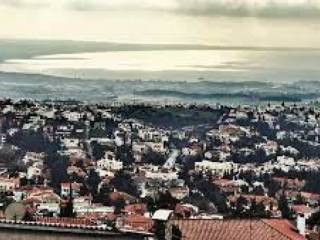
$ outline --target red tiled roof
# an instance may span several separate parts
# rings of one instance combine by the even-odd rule
[[[146,204],[130,204],[125,206],[123,212],[131,214],[132,213],[143,215],[147,210],[147,208]]]
[[[182,237],[181,240],[198,240],[202,239],[211,240],[273,240],[304,240],[305,238],[297,233],[289,222],[285,220],[210,220],[190,219],[185,220],[173,220],[172,223],[178,227],[181,232]]]
[[[126,201],[133,202],[135,199],[136,198],[124,192],[113,192],[109,194],[109,198],[111,201],[124,200]]]
[[[292,206],[292,210],[296,213],[301,214],[308,213],[312,212],[312,208],[310,208],[310,207],[303,204],[297,204]]]
[[[150,232],[152,228],[154,223],[152,219],[144,216],[138,215],[130,215],[126,217],[125,217],[123,222],[124,226],[124,228],[127,228],[141,231]]]
[[[299,234],[293,226],[288,220],[280,219],[264,219],[262,221],[270,226],[274,229],[278,231],[289,239],[299,240],[306,239],[301,235]]]
[[[308,200],[312,200],[319,201],[320,199],[320,194],[313,193],[307,192],[301,192],[301,196],[307,199]]]
[[[181,204],[176,204],[174,212],[176,212],[174,213],[180,215],[184,218],[189,215],[191,215],[194,210],[190,207],[186,206],[184,206]]]
[[[271,203],[275,205],[277,205],[277,201],[274,198],[266,196],[255,195],[245,194],[241,194],[243,195],[236,196],[232,196],[228,197],[229,201],[234,202],[236,202],[239,197],[243,197],[244,198],[248,201],[253,202],[251,201],[256,201],[256,203],[270,204]]]
[[[217,179],[213,181],[213,185],[214,184],[218,186],[223,187],[231,185],[234,185],[233,181],[228,179]]]

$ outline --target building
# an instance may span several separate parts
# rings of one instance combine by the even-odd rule
[[[73,184],[67,183],[61,183],[61,189],[60,196],[63,197],[69,197],[70,193],[70,184],[72,188],[72,196],[75,197],[79,196],[81,185],[82,184],[76,183],[71,183]]]
[[[168,222],[165,239],[168,240],[176,239],[187,240],[213,239],[226,240],[253,240],[257,239],[262,240],[305,240],[304,236],[298,233],[297,230],[289,221],[281,219],[268,219],[246,220],[210,220],[188,219],[184,219],[180,220],[172,220]]]
[[[12,191],[19,188],[20,186],[20,180],[17,178],[0,178],[0,192]]]
[[[123,162],[117,160],[115,154],[113,152],[109,152],[109,151],[105,153],[105,157],[97,162],[98,169],[99,168],[109,170],[118,171],[122,169],[123,167]]]
[[[225,174],[229,174],[236,168],[236,164],[235,164],[231,162],[210,162],[212,161],[203,160],[203,161],[195,163],[195,170],[200,171],[210,171],[214,174],[222,176]]]

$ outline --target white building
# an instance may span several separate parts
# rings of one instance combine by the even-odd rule
[[[32,166],[28,167],[27,172],[27,179],[32,179],[36,177],[38,177],[42,175],[42,165],[40,164],[35,164]]]
[[[231,162],[213,162],[205,160],[203,160],[203,161],[195,163],[195,170],[200,171],[211,171],[213,174],[222,175],[231,173],[231,171],[236,169],[237,167],[237,165]]]
[[[71,122],[78,122],[83,116],[83,114],[78,112],[66,111],[64,113],[63,111],[63,116]]]
[[[22,160],[26,165],[32,163],[30,164],[37,163],[43,163],[44,160],[46,156],[45,153],[28,152],[27,152],[23,158]]]
[[[90,205],[85,206],[83,205],[82,207],[78,207],[74,209],[77,216],[82,216],[90,214],[101,215],[112,213],[114,213],[115,210],[114,207],[110,206],[105,206],[96,204],[92,204]]]
[[[286,156],[277,156],[277,160],[278,164],[286,166],[294,166],[296,164],[294,158]]]
[[[37,214],[40,215],[41,215],[42,212],[46,211],[52,213],[53,213],[54,216],[57,216],[59,214],[60,210],[60,204],[58,203],[52,202],[48,202],[50,203],[40,203],[37,207]]]
[[[61,189],[60,196],[63,197],[69,197],[70,193],[70,183],[61,183]],[[72,190],[72,196],[75,198],[79,196],[80,190],[81,185],[78,183],[73,183],[71,184]]]
[[[112,152],[109,151],[105,153],[105,157],[97,162],[97,167],[101,169],[103,169],[117,171],[121,170],[123,167],[123,162],[117,160],[115,154]]]

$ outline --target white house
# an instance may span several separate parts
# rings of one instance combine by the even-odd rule
[[[231,171],[237,168],[236,164],[235,164],[231,162],[213,162],[205,160],[203,160],[203,161],[195,163],[195,170],[199,171],[203,170],[204,171],[210,171],[214,174],[221,175],[221,176],[225,174],[231,173]]]
[[[70,183],[61,183],[61,187],[60,196],[63,197],[69,197],[70,193]],[[79,196],[81,184],[77,183],[73,183],[71,184],[72,190],[72,195],[74,198]]]
[[[117,171],[121,170],[123,167],[123,162],[117,160],[115,154],[112,152],[109,151],[105,153],[105,157],[97,162],[97,167],[101,169],[103,169]]]

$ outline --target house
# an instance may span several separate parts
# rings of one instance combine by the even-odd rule
[[[108,170],[117,171],[121,170],[123,167],[123,162],[117,160],[115,154],[112,152],[109,151],[105,153],[105,157],[97,162],[97,166],[102,169]]]
[[[118,229],[122,232],[143,232],[148,233],[146,232],[151,232],[154,225],[154,221],[151,218],[140,215],[131,214],[133,215],[128,215],[121,218],[118,218],[117,221],[116,225]]]
[[[278,205],[277,200],[271,197],[265,196],[256,195],[246,194],[242,194],[240,195],[236,195],[230,196],[228,197],[229,203],[233,206],[235,206],[237,201],[240,197],[246,200],[249,207],[254,202],[258,204],[263,204],[265,208],[266,211],[270,211],[275,217],[278,213]]]
[[[230,142],[234,142],[238,141],[241,137],[248,135],[248,133],[247,129],[234,125],[231,124],[227,125],[220,125],[219,127],[218,138],[223,142],[229,143]]]
[[[188,218],[194,216],[196,216],[199,212],[199,208],[193,205],[186,203],[184,204],[176,204],[174,212],[175,216],[183,218]]]
[[[78,149],[80,144],[80,140],[75,138],[64,138],[63,140],[62,138],[62,143],[64,147],[71,150],[74,149]]]
[[[273,180],[278,183],[280,184],[281,188],[286,189],[294,190],[298,191],[302,190],[306,183],[306,181],[305,180],[293,179],[288,178],[284,177],[273,177]]]
[[[236,164],[235,164],[231,162],[213,162],[206,160],[204,160],[200,162],[195,162],[195,170],[198,171],[210,171],[214,174],[222,176],[225,174],[230,174],[235,168],[236,170]]]
[[[241,188],[244,186],[248,186],[248,183],[242,180],[237,180],[219,179],[215,179],[212,183],[220,189],[220,191],[221,191],[227,194],[227,195],[241,193]]]
[[[3,192],[12,191],[19,188],[20,186],[20,179],[18,178],[9,178],[1,177],[0,180],[0,192]]]
[[[28,152],[27,152],[23,158],[22,160],[26,165],[28,164],[32,164],[36,162],[39,163],[43,163],[44,160],[46,156],[44,153]]]
[[[60,196],[63,197],[69,197],[70,193],[70,185],[72,189],[72,196],[75,197],[79,196],[81,185],[82,184],[76,183],[61,183],[61,187]]]
[[[165,239],[168,240],[178,239],[185,240],[215,239],[224,240],[248,240],[252,239],[267,240],[305,240],[304,236],[298,233],[296,228],[287,220],[281,219],[259,219],[251,220],[247,219],[239,220],[220,220],[186,219],[181,219],[179,220],[172,220],[168,222],[166,230]]]
[[[147,205],[145,204],[141,204],[137,203],[135,204],[129,204],[124,207],[123,212],[124,214],[129,215],[133,214],[140,215],[144,215],[147,211]]]
[[[164,209],[160,209],[156,211],[155,212],[152,218],[152,219],[156,221],[165,221],[169,220],[172,216],[173,215],[173,211],[172,210]]]
[[[95,218],[95,219],[99,218],[103,218],[103,217],[108,215],[109,214],[113,214],[114,212],[114,207],[108,206],[104,206],[100,204],[92,204],[87,206],[83,205],[81,208],[78,204],[78,206],[79,207],[75,208],[75,213],[80,217],[90,216]]]
[[[58,216],[58,215],[60,212],[60,204],[58,203],[49,203],[43,202],[45,203],[40,203],[37,205],[37,209],[36,214],[42,216],[40,215],[51,214],[54,216]]]
[[[33,188],[25,190],[25,194],[26,196],[25,201],[30,202],[32,201],[40,203],[59,203],[60,201],[60,197],[56,194],[52,188]]]
[[[189,188],[187,186],[181,187],[183,186],[178,186],[176,187],[172,187],[168,190],[171,196],[176,199],[179,200],[181,200],[186,197],[189,196]]]
[[[278,149],[278,145],[277,142],[273,141],[268,141],[265,143],[260,143],[255,145],[256,149],[261,149],[265,152],[267,156],[271,155],[275,155],[276,154]]]
[[[38,177],[42,175],[43,167],[42,163],[37,163],[35,164],[31,165],[33,166],[28,167],[27,172],[27,179],[32,179]]]
[[[313,208],[309,206],[302,204],[296,204],[291,206],[291,210],[296,214],[296,216],[302,215],[303,216],[307,219],[311,217],[312,214],[318,212],[319,210],[318,206],[317,208]]]
[[[144,176],[148,179],[157,179],[165,181],[168,181],[178,179],[178,172],[176,171],[165,169],[160,168],[156,166],[151,166],[151,168],[145,167],[146,168],[141,168],[141,171],[146,175]]]
[[[80,119],[81,118],[83,117],[83,113],[76,112],[70,111],[64,111],[63,114],[63,116],[71,122],[78,122]]]

